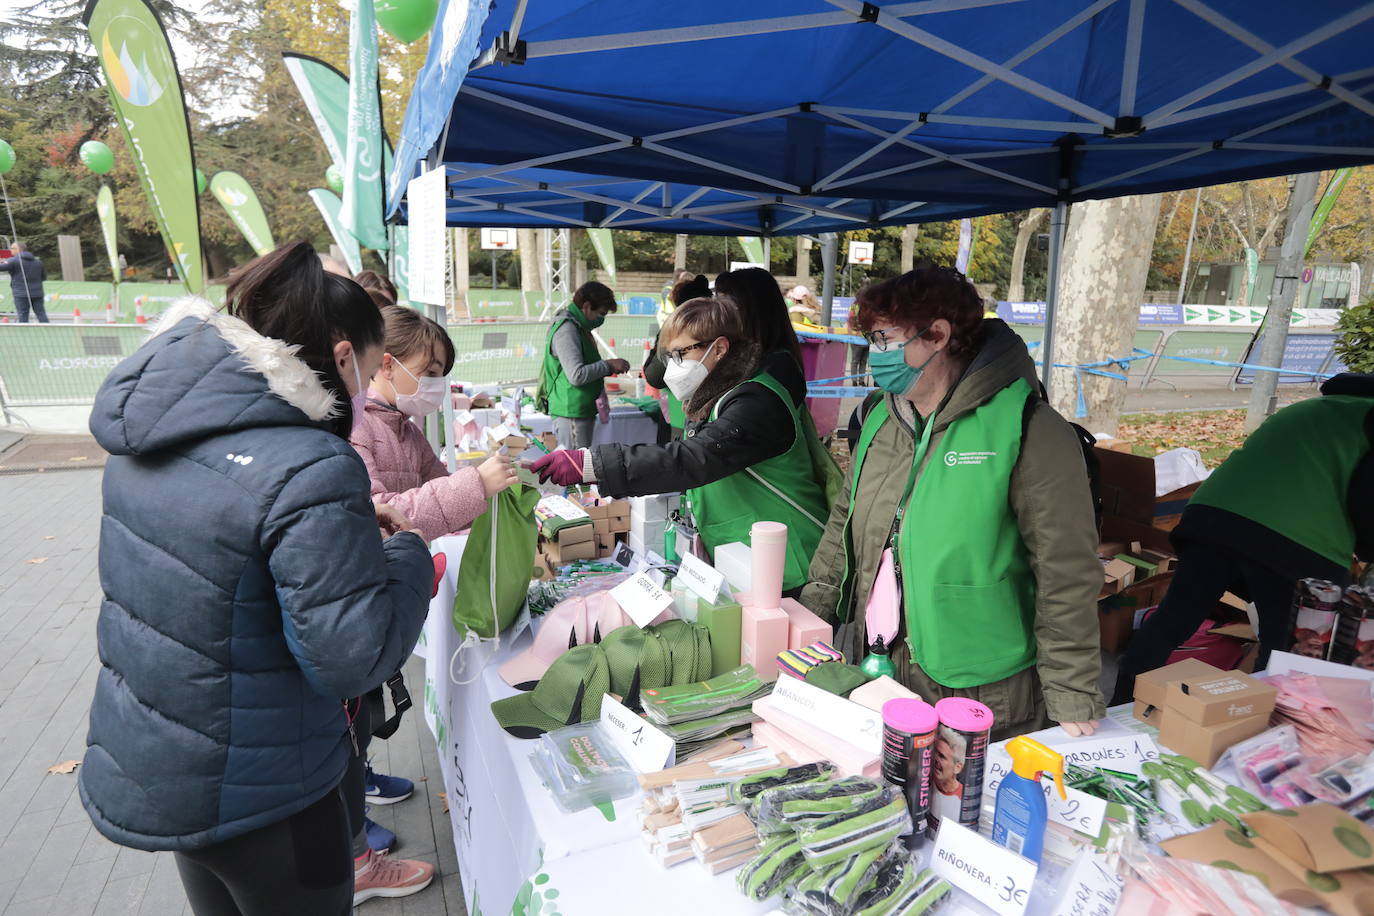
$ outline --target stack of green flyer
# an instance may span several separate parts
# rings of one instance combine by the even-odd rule
[[[743,733],[756,718],[752,710],[753,701],[771,692],[771,684],[760,679],[752,667],[745,665],[710,680],[674,687],[646,689],[641,694],[646,715],[650,721],[659,726],[677,742],[678,760],[684,759],[706,744],[722,736]]]

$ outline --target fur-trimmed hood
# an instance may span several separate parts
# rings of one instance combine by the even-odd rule
[[[261,335],[240,319],[219,311],[207,300],[191,297],[178,300],[159,320],[151,339],[113,370],[99,392],[90,422],[92,434],[112,454],[147,454],[172,447],[179,443],[237,429],[267,426],[320,425],[339,415],[341,405],[316,372],[295,355],[299,347]]]

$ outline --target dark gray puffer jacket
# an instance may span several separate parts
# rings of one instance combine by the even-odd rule
[[[363,462],[347,441],[322,428],[337,409],[334,397],[290,348],[199,300],[182,300],[159,321],[159,333],[113,370],[97,396],[89,426],[111,456],[105,469],[99,564],[103,599],[97,633],[101,663],[80,783],[81,800],[99,832],[117,843],[147,850],[188,850],[213,844],[286,818],[332,791],[343,775],[351,740],[340,698],[364,695],[399,669],[419,637],[432,587],[433,563],[421,538],[409,532],[381,541]]]

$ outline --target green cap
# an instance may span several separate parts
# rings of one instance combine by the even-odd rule
[[[829,662],[814,666],[806,674],[804,680],[808,683],[842,697],[846,696],[854,689],[867,683],[870,679],[859,667],[837,662]]]
[[[668,687],[671,664],[665,643],[657,633],[631,625],[619,627],[602,638],[601,647],[606,654],[610,675],[611,692],[621,696],[625,705],[634,711],[641,708],[640,689]]]
[[[555,660],[532,691],[491,703],[492,711],[498,722],[508,733],[519,738],[534,738],[548,731],[566,726],[599,719],[602,697],[610,690],[609,668],[605,654],[600,645],[588,644],[570,649]]]
[[[670,657],[671,680],[665,686],[681,686],[704,680],[710,676],[711,657],[709,652],[701,654],[695,625],[685,620],[674,618],[652,627],[664,641]]]

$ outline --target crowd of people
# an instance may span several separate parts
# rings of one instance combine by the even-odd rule
[[[366,806],[403,800],[409,782],[368,768],[369,739],[386,734],[385,695],[419,636],[436,580],[426,541],[466,528],[518,474],[506,456],[450,473],[412,421],[437,411],[447,397],[455,347],[442,326],[403,306],[382,275],[342,276],[301,242],[260,257],[230,278],[224,311],[187,299],[163,317],[152,339],[110,373],[95,404],[90,427],[111,456],[105,473],[100,565],[104,595],[98,633],[102,663],[79,790],[89,815],[107,838],[140,849],[173,850],[195,913],[342,913],[368,897],[413,894],[432,880],[433,866],[388,855],[397,841],[366,818]],[[953,268],[924,267],[860,291],[851,325],[867,339],[874,389],[852,417],[851,472],[843,476],[812,422],[794,321],[812,306],[760,268],[678,278],[643,376],[667,391],[673,435],[661,444],[592,443],[605,377],[628,370],[625,360],[601,358],[595,330],[616,307],[611,289],[589,282],[552,319],[537,394],[562,446],[532,464],[543,483],[594,484],[609,497],[681,491],[704,550],[744,539],[756,521],[784,522],[790,530],[782,588],[835,626],[842,649],[890,654],[898,680],[927,699],[973,697],[995,713],[994,741],[1058,723],[1071,735],[1092,734],[1104,712],[1096,603],[1103,576],[1089,475],[1078,432],[1043,399],[1029,350]],[[1319,523],[1339,528],[1274,576],[1324,575],[1371,538],[1350,519],[1370,502],[1365,474],[1374,422],[1368,388],[1348,383],[1310,423],[1339,427],[1341,448],[1322,484],[1295,498],[1326,506]],[[1134,661],[1145,671],[1191,633],[1191,609],[1181,599],[1163,608]],[[1258,497],[1218,482],[1205,502],[1265,525]],[[943,747],[939,779],[955,785],[963,757]]]

